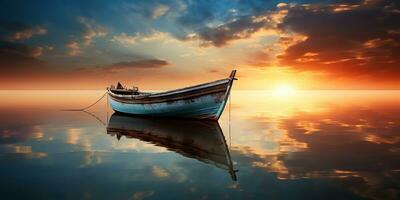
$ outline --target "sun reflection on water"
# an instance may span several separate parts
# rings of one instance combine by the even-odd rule
[[[397,189],[400,164],[398,160],[400,153],[400,91],[302,91],[285,87],[272,91],[232,91],[231,110],[227,107],[219,123],[223,130],[227,143],[231,145],[231,157],[238,171],[240,193],[249,193],[251,188],[263,186],[256,183],[244,181],[251,179],[267,179],[272,183],[277,180],[286,181],[279,184],[291,183],[294,188],[307,186],[289,181],[300,180],[318,181],[328,179],[338,183],[337,187],[354,195],[380,199],[384,199],[391,191],[399,194]],[[56,91],[58,98],[47,98],[44,92],[25,94],[25,98],[33,98],[33,104],[28,104],[20,99],[13,102],[12,91],[0,93],[0,162],[3,167],[0,172],[5,173],[7,164],[23,159],[42,164],[60,168],[69,173],[77,169],[94,170],[109,169],[113,172],[122,171],[115,177],[122,185],[134,182],[189,184],[192,193],[201,192],[200,179],[205,186],[210,184],[207,180],[224,181],[223,187],[215,186],[221,192],[233,186],[229,179],[222,178],[220,174],[227,175],[210,166],[172,152],[168,148],[132,138],[123,138],[119,140],[107,134],[104,126],[91,116],[83,113],[62,112],[57,108],[80,107],[101,95],[101,91],[85,93]],[[107,119],[105,101],[90,110],[101,118]],[[346,180],[351,190],[341,185]],[[145,127],[148,132],[158,127]],[[321,191],[328,190],[321,182]],[[229,112],[231,112],[231,123],[229,124]],[[160,191],[155,191],[153,196],[157,196]],[[71,95],[83,97],[74,99]],[[17,97],[21,97],[20,92],[16,92]],[[256,191],[262,194],[267,191]],[[259,184],[266,180],[258,180]],[[155,189],[150,187],[148,191]]]

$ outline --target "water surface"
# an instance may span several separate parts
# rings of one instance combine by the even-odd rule
[[[267,91],[233,91],[231,105],[228,104],[219,123],[137,118],[116,115],[107,108],[105,99],[91,109],[89,113],[60,111],[60,109],[83,107],[93,102],[102,95],[104,91],[0,91],[0,190],[3,199],[237,199],[400,199],[400,91],[300,91],[290,95],[281,95]]]

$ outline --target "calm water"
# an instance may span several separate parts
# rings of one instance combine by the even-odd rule
[[[306,91],[287,96],[263,91],[246,92],[234,91],[232,95],[230,124],[229,124],[229,104],[218,124],[192,121],[133,118],[114,114],[107,109],[105,99],[91,109],[91,113],[77,112],[64,112],[59,109],[82,107],[91,103],[101,96],[104,91],[1,91],[0,96],[0,199],[233,199],[400,199],[400,91]]]

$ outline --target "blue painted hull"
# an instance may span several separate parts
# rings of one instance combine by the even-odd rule
[[[133,104],[120,102],[109,97],[109,101],[111,106],[113,110],[123,113],[138,115],[154,116],[159,117],[166,117],[189,118],[204,119],[217,120],[219,112],[221,108],[224,104],[224,99],[219,97],[216,95],[206,95],[188,100],[181,100],[169,102],[165,102],[145,104]]]
[[[214,120],[218,120],[222,113],[229,95],[236,71],[232,71],[230,78],[220,80],[212,82],[184,88],[160,93],[136,93],[132,94],[118,93],[122,90],[109,90],[109,101],[113,110],[122,113],[137,115],[161,117],[186,118]]]

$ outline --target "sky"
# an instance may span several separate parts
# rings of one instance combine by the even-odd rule
[[[235,83],[235,89],[252,90],[274,89],[278,87],[288,87],[298,89],[400,89],[400,2],[380,0],[329,0],[325,1],[307,0],[292,1],[258,0],[203,0],[199,1],[181,0],[130,1],[126,0],[89,0],[85,1],[71,0],[56,1],[48,0],[29,1],[15,0],[4,0],[0,4],[0,89],[103,89],[119,81],[128,86],[134,85],[147,90],[171,89],[226,78],[232,69],[237,69],[239,81]]]

